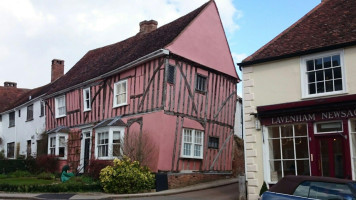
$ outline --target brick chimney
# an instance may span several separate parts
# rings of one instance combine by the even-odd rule
[[[17,83],[15,82],[10,82],[6,81],[8,82],[4,82],[4,87],[10,87],[17,88]]]
[[[139,23],[140,29],[139,33],[137,34],[145,34],[153,31],[157,29],[158,22],[154,20],[148,20],[150,21],[144,20],[146,21],[143,21]]]
[[[64,75],[64,60],[54,59],[52,60],[51,71],[51,82],[55,81],[56,80],[62,76]]]

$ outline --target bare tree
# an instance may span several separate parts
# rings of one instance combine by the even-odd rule
[[[152,135],[145,131],[144,130],[140,136],[140,133],[136,131],[137,132],[131,132],[126,136],[124,145],[123,146],[123,154],[127,156],[132,160],[138,161],[142,164],[141,165],[150,167],[151,169],[155,168],[157,164],[158,154],[158,150],[154,140],[153,141]],[[114,152],[116,150],[117,152],[117,148],[114,148]]]

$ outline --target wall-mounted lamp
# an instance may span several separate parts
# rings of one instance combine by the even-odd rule
[[[261,124],[259,119],[257,118],[255,118],[255,128],[256,130],[260,130],[261,128]]]

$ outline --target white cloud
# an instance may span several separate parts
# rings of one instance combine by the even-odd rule
[[[51,60],[56,58],[65,60],[65,71],[67,71],[89,50],[114,43],[135,35],[139,30],[139,22],[144,20],[155,19],[161,26],[203,5],[208,0],[152,0],[148,1],[136,0],[108,0],[104,1],[90,0],[78,0],[74,1],[68,0],[35,1],[27,0],[1,0],[0,5],[0,28],[0,86],[5,81],[11,81],[18,82],[19,87],[33,88],[46,84],[50,81],[50,68]],[[232,0],[216,0],[223,24],[228,33],[232,33],[238,29],[236,21],[240,16],[240,12],[233,5]]]

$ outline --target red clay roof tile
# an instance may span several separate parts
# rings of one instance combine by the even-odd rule
[[[280,34],[268,43],[251,55],[242,61],[243,62],[238,65],[243,66],[270,60],[276,60],[280,58],[306,54],[313,52],[323,51],[328,48],[340,48],[344,46],[355,45],[356,39],[356,0],[325,0],[317,6],[294,24]]]

